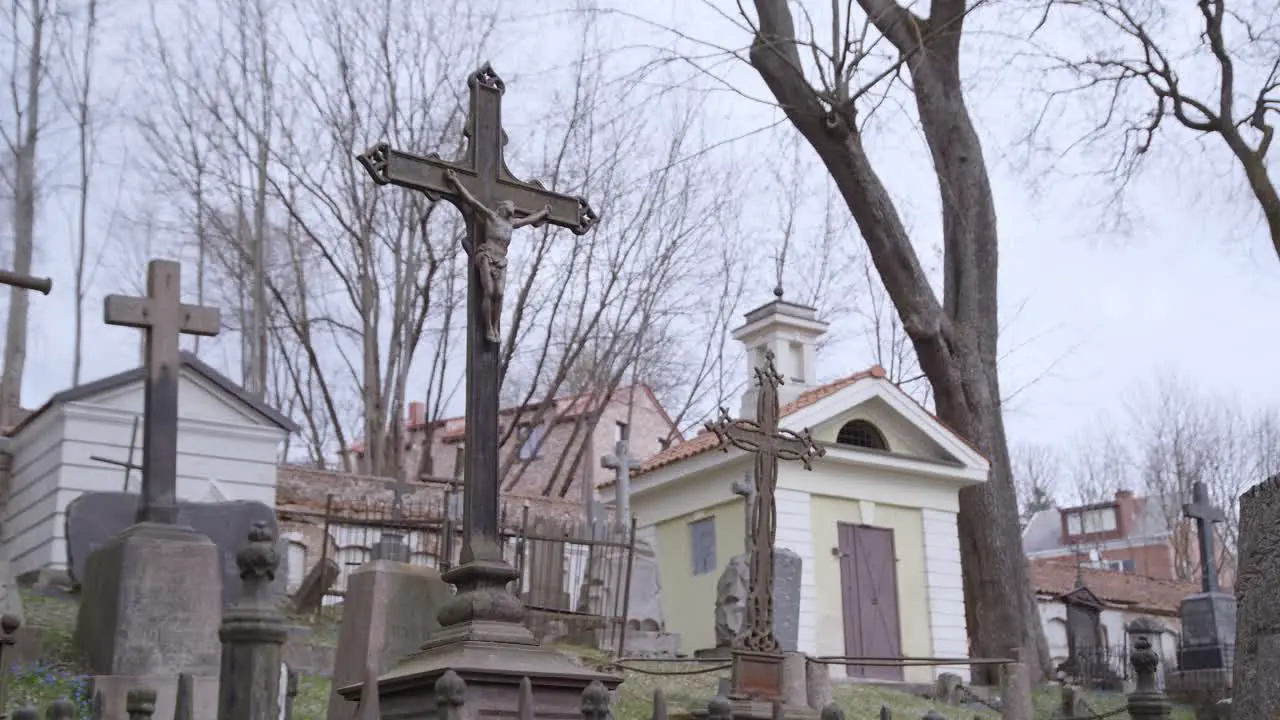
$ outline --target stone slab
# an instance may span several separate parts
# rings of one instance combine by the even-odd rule
[[[1238,606],[1233,673],[1233,715],[1239,718],[1280,718],[1280,673],[1275,672],[1280,663],[1280,476],[1274,476],[1244,493],[1240,499],[1238,557],[1238,571],[1235,586]]]
[[[109,675],[148,676],[188,673],[198,676],[218,676],[221,650],[218,634],[222,610],[220,603],[222,579],[217,548],[208,538],[187,528],[142,522],[130,528],[91,554],[87,565],[74,638],[75,645],[85,656],[91,674]]]
[[[796,652],[784,652],[783,665],[782,702],[787,705],[808,707],[806,668],[808,661],[807,654]]]
[[[387,560],[375,560],[356,569],[348,579],[333,673],[332,689],[327,716],[328,720],[351,720],[357,716],[359,705],[338,695],[335,689],[364,680],[368,667],[378,674],[389,671],[397,661],[419,649],[439,626],[436,616],[438,610],[453,594],[453,588],[443,581],[436,569]]]
[[[199,503],[180,501],[178,505],[178,523],[193,528],[213,541],[220,555],[220,565],[223,578],[222,607],[229,607],[240,593],[239,571],[235,558],[256,522],[264,522],[274,537],[280,538],[275,510],[261,502],[235,501],[219,503]],[[134,493],[111,492],[83,493],[70,502],[66,511],[67,563],[72,579],[83,584],[89,555],[135,523],[140,497]],[[280,563],[272,589],[278,598],[285,596],[289,573],[287,565],[287,539],[277,540]]]
[[[793,652],[798,650],[802,560],[799,555],[785,548],[777,548],[775,552],[773,597],[774,603],[774,631],[782,651]],[[748,556],[744,554],[732,557],[718,580],[715,616],[717,647],[730,647],[734,637],[741,632],[745,618],[745,608],[750,579]]]
[[[1231,667],[1231,647],[1236,636],[1237,626],[1237,612],[1236,597],[1220,592],[1191,594],[1183,600],[1180,607],[1180,614],[1182,626],[1181,649],[1179,653],[1179,670],[1190,671],[1217,669]]]
[[[156,692],[155,719],[174,718],[178,693],[179,677],[174,674],[133,676],[127,675],[98,675],[90,678],[88,692],[95,703],[101,702],[101,714],[93,716],[100,720],[130,720],[126,707],[127,692],[137,688],[150,688]],[[192,720],[217,720],[218,700],[218,679],[214,677],[193,677],[190,686],[192,697]]]

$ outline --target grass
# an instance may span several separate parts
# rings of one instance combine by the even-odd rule
[[[44,596],[23,588],[22,595],[27,625],[39,633],[42,658],[37,664],[11,668],[5,713],[30,704],[42,710],[57,699],[68,699],[76,708],[75,717],[90,717],[88,681],[71,643],[78,603],[71,599]],[[612,710],[616,720],[648,720],[654,689],[664,689],[672,718],[687,718],[690,711],[704,707],[717,690],[718,678],[728,671],[694,673],[708,666],[695,663],[638,663],[622,673],[624,680]],[[896,719],[916,720],[932,709],[948,720],[992,720],[1000,715],[987,709],[959,708],[938,705],[912,694],[878,686],[835,684],[832,697],[850,720],[878,719],[881,706],[889,707]],[[329,679],[317,676],[302,676],[294,706],[294,720],[324,720],[330,691]],[[317,616],[291,617],[291,622],[311,628],[313,643],[336,646],[338,623],[331,613]],[[1126,696],[1116,693],[1095,693],[1086,698],[1089,707],[1100,715],[1122,707]],[[1036,718],[1051,719],[1059,701],[1055,688],[1044,688],[1036,694]],[[574,647],[556,646],[585,666],[598,667],[608,664],[605,654]],[[1187,708],[1176,708],[1172,720],[1193,720],[1194,714]],[[654,672],[687,674],[658,675]],[[1116,720],[1128,720],[1123,713]]]

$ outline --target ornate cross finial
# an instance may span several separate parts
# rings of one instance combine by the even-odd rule
[[[458,720],[461,716],[460,710],[465,700],[466,685],[464,680],[454,671],[450,668],[435,683],[434,691],[437,708],[437,717],[441,720]]]
[[[1136,689],[1129,695],[1126,708],[1133,720],[1168,720],[1172,705],[1166,696],[1157,688],[1156,673],[1160,659],[1149,638],[1144,636],[1140,636],[1135,640],[1130,659],[1136,675]]]
[[[126,697],[126,710],[130,720],[149,720],[154,713],[157,694],[154,689],[145,688],[135,688],[128,691]]]
[[[265,521],[256,521],[248,537],[249,543],[236,554],[236,561],[247,593],[259,585],[273,582],[279,563],[279,554],[275,547],[274,538]]]
[[[581,713],[584,720],[611,720],[610,699],[608,690],[599,680],[591,682],[583,692],[581,702]]]

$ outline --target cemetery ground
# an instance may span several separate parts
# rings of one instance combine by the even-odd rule
[[[86,678],[81,672],[72,641],[77,609],[76,600],[66,597],[51,597],[24,588],[22,594],[26,618],[23,625],[38,636],[41,660],[10,667],[6,714],[29,703],[41,707],[58,698],[71,699],[88,717],[89,698]],[[677,708],[688,709],[706,702],[714,694],[719,673],[659,675],[649,673],[694,672],[707,666],[690,663],[636,663],[635,669],[622,672],[625,679],[612,713],[617,720],[647,720],[654,688],[663,687],[675,717]],[[894,717],[915,720],[934,708],[948,720],[998,719],[999,713],[978,707],[943,707],[910,693],[869,685],[835,684],[835,699],[845,710],[849,720],[877,718],[882,705],[891,708]],[[294,708],[294,720],[324,720],[329,696],[329,682],[326,677],[302,675]],[[310,628],[312,641],[336,645],[337,627],[332,618],[290,618]],[[1120,694],[1091,694],[1086,701],[1099,715],[1121,708],[1126,698]],[[1050,719],[1057,702],[1057,689],[1047,686],[1036,694],[1036,718]],[[603,654],[566,646],[558,648],[580,659],[584,664],[605,665],[609,659]],[[1188,709],[1177,708],[1172,720],[1191,720],[1194,716]]]

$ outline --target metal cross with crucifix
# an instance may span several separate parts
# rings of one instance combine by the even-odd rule
[[[1192,487],[1193,503],[1183,504],[1183,516],[1195,520],[1197,527],[1202,573],[1202,591],[1206,593],[1219,591],[1219,587],[1214,555],[1214,524],[1226,521],[1225,515],[1222,510],[1212,505],[1205,483],[1197,481]]]
[[[487,63],[468,78],[470,110],[463,133],[468,143],[460,159],[444,161],[436,153],[420,156],[379,144],[357,158],[376,182],[424,192],[431,199],[445,199],[461,209],[468,225],[463,245],[471,260],[468,281],[465,449],[466,453],[462,562],[502,563],[499,521],[498,424],[500,368],[499,325],[507,262],[506,253],[513,228],[528,224],[551,223],[581,235],[589,231],[598,219],[584,199],[549,191],[536,181],[524,182],[513,177],[502,154],[506,139],[500,115],[505,84]]]
[[[144,415],[141,497],[137,521],[177,524],[177,450],[180,335],[216,336],[220,330],[220,314],[217,308],[189,305],[181,303],[180,264],[172,261],[153,260],[148,264],[147,295],[143,297],[112,295],[104,299],[105,324],[139,328],[145,331],[146,356],[145,360]]]
[[[727,452],[732,447],[754,454],[755,499],[750,530],[755,539],[749,559],[750,573],[744,630],[735,641],[735,648],[758,653],[778,653],[780,647],[774,633],[772,597],[776,528],[775,495],[779,460],[800,461],[806,469],[812,469],[812,459],[825,455],[825,450],[814,443],[807,429],[800,433],[779,428],[779,411],[778,388],[784,381],[775,368],[773,352],[767,351],[763,365],[755,368],[756,381],[759,387],[755,420],[732,419],[723,407],[719,421],[706,424],[706,428],[718,437],[721,449]]]
[[[614,453],[601,457],[601,466],[605,469],[615,470],[616,521],[620,526],[629,527],[631,516],[629,501],[630,497],[630,472],[639,469],[642,464],[639,459],[629,455],[629,424],[619,424],[620,438],[616,441]]]

